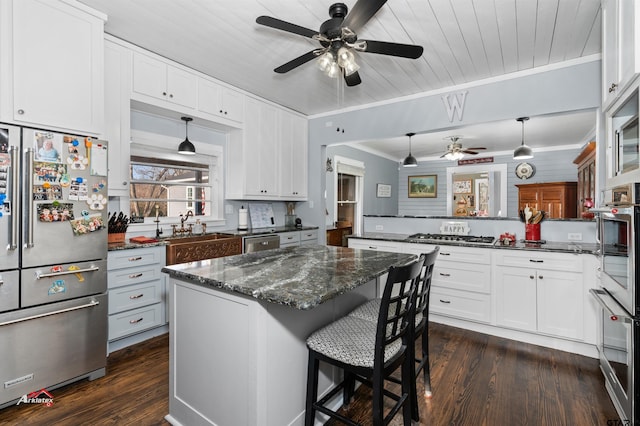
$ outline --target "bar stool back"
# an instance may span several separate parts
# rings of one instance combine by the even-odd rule
[[[411,422],[410,388],[412,367],[411,360],[407,355],[407,346],[410,341],[413,345],[409,332],[412,319],[415,290],[424,262],[424,257],[405,266],[390,267],[381,302],[381,308],[376,322],[348,316],[341,318],[313,333],[307,340],[309,354],[305,426],[313,425],[317,410],[350,425],[358,424],[324,405],[339,392],[343,390],[343,403],[348,405],[353,395],[353,384],[355,380],[373,388],[373,426],[386,425],[403,408],[404,426],[409,426]],[[335,386],[322,398],[318,400],[318,377],[320,360],[342,369],[344,373],[344,380]],[[384,382],[401,366],[401,393],[396,394],[384,389]],[[384,414],[384,397],[390,397],[394,402],[386,417]]]

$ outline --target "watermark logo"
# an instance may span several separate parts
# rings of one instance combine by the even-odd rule
[[[29,393],[22,396],[18,401],[16,405],[20,405],[21,403],[30,404],[43,404],[50,408],[53,404],[53,395],[45,389],[41,389],[41,390]]]

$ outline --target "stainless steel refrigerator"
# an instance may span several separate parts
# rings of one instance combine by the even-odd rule
[[[105,142],[81,136],[0,124],[0,360],[0,407],[5,407],[24,396],[84,378],[94,379],[105,375],[107,347],[107,162],[108,150]]]

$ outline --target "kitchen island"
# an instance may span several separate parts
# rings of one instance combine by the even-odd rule
[[[393,265],[401,265],[415,259],[415,255],[314,245],[284,248],[171,266],[162,269],[170,275],[170,412],[165,419],[175,425],[262,425],[275,426],[303,424],[307,371],[307,356],[306,339],[313,331],[345,314],[358,305],[379,295],[379,278]],[[319,393],[325,392],[338,377],[332,369],[325,368],[320,375]]]

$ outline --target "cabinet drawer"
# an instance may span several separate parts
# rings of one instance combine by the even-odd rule
[[[281,233],[279,234],[280,240],[280,246],[295,245],[300,243],[300,233],[299,231],[296,231],[292,232],[287,232]]]
[[[564,253],[537,252],[529,251],[511,251],[507,249],[503,249],[495,251],[495,260],[497,265],[521,267],[540,269],[546,269],[578,272],[582,272],[582,260],[580,256],[576,254]]]
[[[463,247],[440,245],[440,250],[436,261],[436,265],[446,261],[455,263],[455,265],[462,263],[472,263],[476,264],[489,265],[491,260],[491,253],[488,249]]]
[[[155,264],[151,265],[112,271],[108,271],[108,288],[110,289],[159,279],[162,275],[161,274],[160,265]]]
[[[348,241],[348,247],[351,248],[390,252],[399,253],[401,252],[401,243],[397,242],[386,241],[376,240],[364,240],[349,238]]]
[[[156,247],[147,249],[117,250],[108,252],[108,269],[111,270],[128,267],[139,266],[153,264],[160,264],[164,261],[163,257],[164,247]]]
[[[109,340],[114,340],[152,328],[162,325],[162,313],[163,305],[159,303],[146,307],[144,307],[122,313],[109,315]]]
[[[489,265],[484,265],[470,264],[455,262],[440,262],[436,261],[433,274],[432,285],[449,289],[474,291],[489,294],[491,281],[491,269]]]
[[[304,241],[310,241],[317,242],[318,236],[318,230],[309,230],[307,231],[300,231],[300,238],[301,242]]]
[[[109,290],[109,314],[117,313],[157,303],[162,301],[162,296],[164,288],[164,281],[162,279],[124,287]]]
[[[431,289],[430,302],[430,312],[459,318],[472,321],[490,323],[491,304],[489,295],[466,292],[461,292],[453,290],[446,290],[435,287]]]

